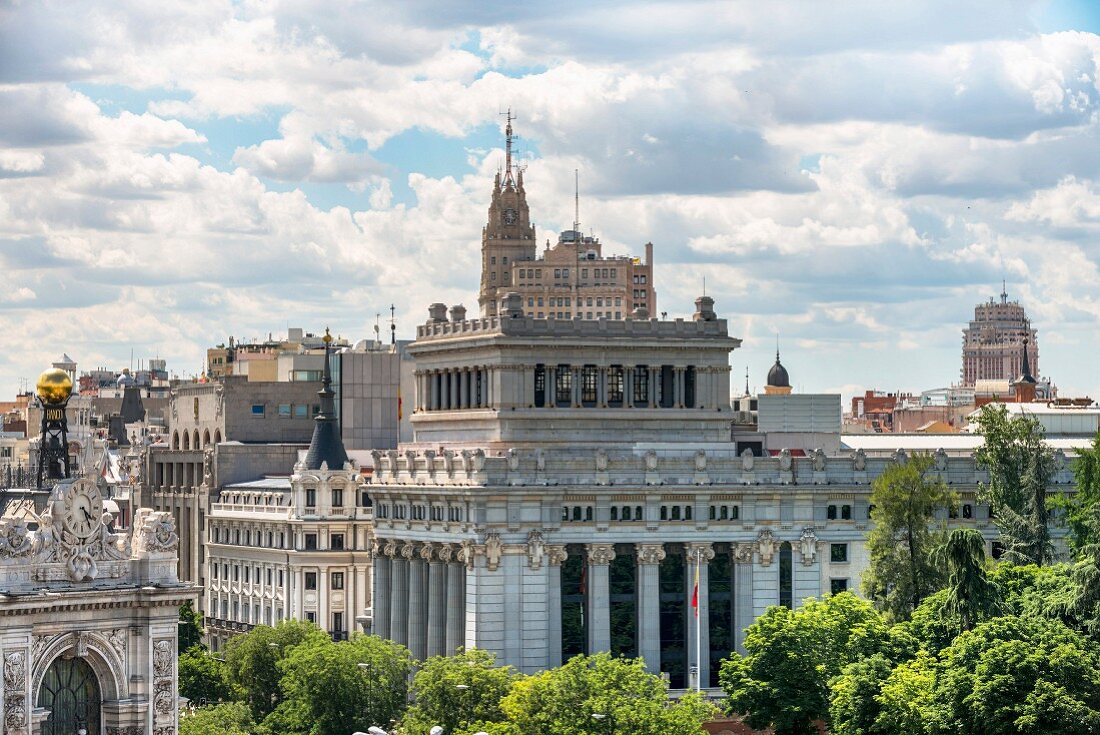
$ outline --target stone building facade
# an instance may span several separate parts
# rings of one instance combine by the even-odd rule
[[[1,731],[7,735],[69,735],[82,729],[97,735],[176,735],[178,722],[177,647],[179,606],[196,598],[197,590],[176,577],[176,534],[170,514],[139,509],[131,533],[114,533],[112,517],[92,480],[63,480],[55,486],[33,525],[9,519],[0,521],[0,661],[3,685],[0,689]]]
[[[1014,380],[1023,373],[1024,349],[1028,354],[1028,360],[1032,375],[1040,375],[1038,358],[1037,331],[1032,328],[1022,305],[1017,301],[1008,301],[1007,293],[1003,290],[998,301],[990,300],[975,307],[974,317],[963,331],[963,349],[961,374],[963,385],[973,387],[980,381],[999,380]]]
[[[548,240],[541,258],[537,252],[537,239],[526,196],[522,169],[516,170],[511,163],[512,127],[510,118],[506,131],[506,163],[504,171],[496,175],[487,221],[482,237],[482,274],[478,300],[481,316],[496,316],[499,299],[506,291],[519,294],[527,316],[552,319],[621,319],[639,309],[655,316],[657,307],[653,276],[653,244],[645,244],[645,258],[621,256],[604,257],[599,239],[582,233],[577,222],[571,230],[562,231],[554,247]]]
[[[878,454],[812,449],[797,457],[787,448],[768,456],[737,450],[729,392],[729,353],[740,344],[714,312],[712,299],[699,298],[693,320],[554,321],[529,318],[514,295],[504,295],[494,318],[442,321],[437,308],[410,350],[417,362],[415,440],[392,451],[375,453],[371,491],[375,516],[373,632],[409,645],[416,657],[452,651],[456,645],[484,647],[525,673],[556,666],[573,654],[603,651],[645,658],[649,670],[668,674],[673,688],[692,687],[696,670],[704,687],[717,685],[718,661],[743,645],[743,629],[771,605],[797,606],[804,598],[858,587],[867,562],[865,547],[871,482],[892,463],[908,461],[905,450]],[[961,495],[957,523],[976,527],[992,542],[995,530],[974,496],[983,476],[970,454],[935,453],[934,471]],[[700,566],[699,622],[690,612],[695,564]],[[1072,487],[1072,474],[1060,456],[1055,487]],[[695,661],[695,636],[701,641],[702,660]]]

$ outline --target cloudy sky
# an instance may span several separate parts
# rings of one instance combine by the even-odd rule
[[[64,350],[86,369],[160,355],[182,376],[201,371],[206,346],[300,326],[363,339],[395,303],[400,337],[411,337],[432,300],[476,306],[479,245],[493,174],[502,161],[501,109],[515,110],[532,212],[542,239],[572,221],[573,169],[581,171],[581,219],[614,253],[640,253],[646,240],[655,242],[659,310],[687,317],[703,282],[744,346],[731,357],[737,386],[747,365],[754,385],[762,384],[779,333],[785,362],[799,390],[919,389],[946,385],[959,376],[961,332],[976,302],[998,293],[1003,278],[1039,328],[1042,370],[1068,394],[1100,394],[1100,79],[1100,10],[1090,1],[764,2],[382,2],[218,0],[103,2],[0,0],[0,395],[9,394]]]

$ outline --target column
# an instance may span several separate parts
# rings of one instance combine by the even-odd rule
[[[425,598],[427,575],[427,563],[424,556],[425,550],[430,558],[431,552],[431,547],[426,545],[414,550],[414,555],[409,561],[409,607],[407,639],[409,649],[414,659],[421,660],[426,659],[427,645],[427,602]]]
[[[547,602],[548,666],[552,668],[562,665],[561,595],[561,565],[568,558],[565,546],[554,545],[547,548],[548,565]]]
[[[468,408],[468,390],[466,377],[468,373],[464,370],[460,370],[455,373],[458,380],[457,404],[456,408],[463,409]]]
[[[390,639],[403,645],[408,645],[409,591],[409,561],[413,554],[414,548],[411,543],[405,543],[400,550],[400,555],[394,555],[391,569],[390,632]]]
[[[384,553],[376,552],[374,562],[372,606],[372,614],[373,618],[371,632],[382,638],[390,638],[390,604],[392,560],[392,542],[379,540],[375,542]]]
[[[645,661],[647,671],[654,674],[659,674],[661,669],[660,608],[660,593],[659,578],[660,564],[667,556],[662,544],[638,544],[637,549],[637,611],[636,616],[637,652]]]
[[[439,410],[440,406],[440,377],[438,371],[430,371],[429,376],[430,409],[434,411]]]
[[[597,368],[597,406],[603,408],[607,408],[608,378],[609,368],[602,366]]]
[[[675,367],[673,373],[674,378],[673,382],[674,388],[673,390],[674,394],[673,406],[677,408],[682,408],[684,404],[684,367]]]
[[[687,569],[685,574],[688,618],[688,638],[687,643],[689,668],[697,664],[700,680],[705,688],[709,683],[710,658],[709,635],[709,587],[708,578],[709,561],[715,557],[711,543],[697,543],[685,545],[685,562]],[[701,561],[699,568],[698,617],[691,605],[693,593],[697,557]],[[689,681],[690,686],[695,687],[695,681]],[[700,653],[700,660],[696,656],[697,649]],[[698,647],[695,641],[698,633]]]
[[[572,397],[571,406],[575,408],[580,407],[581,383],[581,368],[577,366],[570,367],[572,375]]]
[[[659,375],[659,369],[651,366],[648,368],[649,376],[649,384],[648,388],[649,398],[649,408],[657,408],[657,397],[658,391],[657,378]]]
[[[734,551],[734,581],[733,590],[735,602],[734,612],[735,648],[739,653],[745,654],[744,642],[745,636],[744,629],[754,620],[753,587],[753,545],[749,544],[736,544]]]
[[[633,408],[634,370],[633,366],[629,365],[623,365],[624,375],[624,393],[623,408]]]
[[[465,596],[465,570],[462,563],[458,561],[448,561],[455,548],[448,544],[446,555],[441,554],[441,558],[446,562],[446,596],[447,600],[445,650],[448,655],[453,655],[458,647],[465,646],[466,605]]]
[[[610,562],[616,557],[612,544],[587,544],[587,589],[585,598],[587,622],[588,654],[610,650],[610,602],[609,569]]]
[[[427,656],[431,657],[453,653],[446,650],[446,630],[447,616],[446,599],[447,593],[446,564],[440,559],[444,548],[451,548],[445,545],[435,549],[435,554],[428,557],[428,583],[427,632]],[[425,549],[431,549],[430,545],[426,544]]]

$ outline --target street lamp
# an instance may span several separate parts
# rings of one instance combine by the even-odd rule
[[[463,700],[464,708],[463,706],[464,716],[464,727],[468,727],[470,723],[469,717],[470,713],[469,695],[465,694],[472,687],[468,684],[458,684],[454,686],[462,693]]]
[[[607,727],[606,731],[608,735],[612,735],[614,728],[614,720],[613,715],[602,713],[592,713],[592,718],[598,721],[606,722]]]

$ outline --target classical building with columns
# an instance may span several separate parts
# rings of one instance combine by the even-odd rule
[[[697,300],[693,319],[551,320],[530,317],[516,294],[505,294],[495,316],[467,320],[463,312],[435,304],[408,352],[416,359],[415,439],[393,451],[375,452],[372,485],[375,519],[373,632],[408,645],[416,658],[451,652],[459,645],[484,647],[525,673],[553,667],[574,654],[602,651],[644,658],[650,670],[667,674],[673,688],[693,686],[696,666],[704,686],[716,686],[719,660],[743,645],[743,629],[771,605],[795,606],[808,597],[857,588],[867,561],[865,549],[871,482],[892,463],[908,461],[903,436],[891,451],[847,451],[838,439],[825,448],[738,449],[739,425],[731,409],[729,355],[739,345],[706,296]],[[974,495],[984,477],[969,451],[934,453],[934,472],[959,493],[961,513],[947,521],[979,528],[991,543],[996,532]],[[691,607],[695,560],[700,563],[699,628]],[[1072,487],[1072,474],[1060,454],[1055,487]],[[696,661],[696,635],[703,655]]]
[[[356,628],[370,603],[371,510],[369,497],[360,491],[361,477],[357,464],[346,453],[336,419],[329,356],[327,345],[312,441],[302,457],[293,463],[292,474],[232,483],[221,488],[207,515],[206,612],[207,640],[218,651],[230,637],[259,625],[273,625],[286,618],[314,622],[337,640],[346,639]]]

